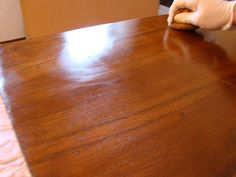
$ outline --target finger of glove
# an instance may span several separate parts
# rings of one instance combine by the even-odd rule
[[[168,19],[167,20],[169,24],[173,23],[174,22],[174,18],[176,14],[178,14],[181,9],[189,9],[190,11],[194,11],[195,9],[196,4],[195,0],[190,1],[186,0],[175,0],[170,8],[169,15]]]
[[[175,14],[174,21],[177,23],[184,23],[191,24],[197,26],[199,25],[197,24],[196,23],[194,17],[195,13],[193,12],[183,12],[181,13],[180,13],[176,15]]]

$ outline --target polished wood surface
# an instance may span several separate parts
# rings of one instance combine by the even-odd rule
[[[166,16],[161,16],[110,24],[77,30],[51,36],[1,45],[1,92],[6,104],[22,148],[33,175],[37,177],[156,177],[233,177],[236,173],[236,38],[236,31],[212,32],[182,32],[169,29],[166,24]]]

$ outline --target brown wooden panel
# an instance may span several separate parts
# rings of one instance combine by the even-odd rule
[[[195,33],[175,31],[167,27],[166,16],[161,16],[92,27],[55,35],[1,45],[1,92],[7,105],[10,115],[21,145],[33,175],[37,177],[78,177],[154,177],[158,176],[169,177],[227,177],[236,175],[236,59],[235,50],[236,31],[202,32]]]
[[[23,8],[24,19],[27,36],[28,38],[32,38],[65,31],[87,26],[130,19],[144,17],[157,15],[158,10],[158,0],[118,0],[120,1],[112,0],[101,0],[97,1],[91,0],[42,0],[38,1],[32,0],[21,0],[22,10]]]

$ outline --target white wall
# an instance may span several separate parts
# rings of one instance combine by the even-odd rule
[[[19,0],[0,0],[0,42],[16,39],[21,38],[25,36],[23,24],[23,19],[20,6]]]

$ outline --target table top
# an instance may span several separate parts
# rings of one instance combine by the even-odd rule
[[[227,177],[236,175],[236,52],[236,31],[210,32],[184,32],[172,30],[167,27],[166,16],[159,16],[108,24],[81,29],[45,37],[0,45],[1,58],[0,69],[1,78],[0,83],[0,89],[23,151],[32,173],[36,177],[158,177]]]

